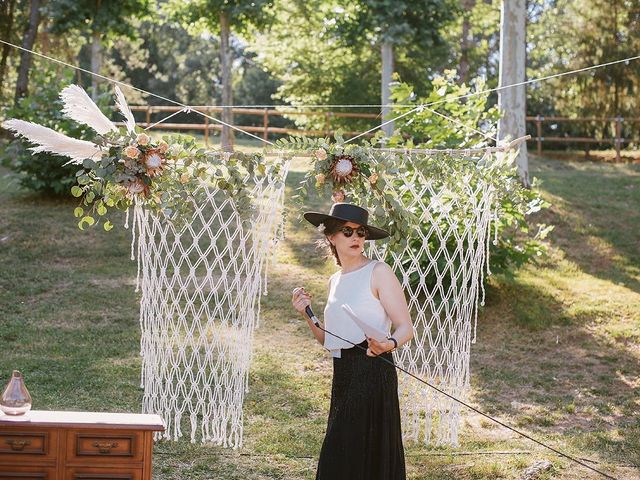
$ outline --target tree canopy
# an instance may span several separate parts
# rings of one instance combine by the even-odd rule
[[[191,0],[50,0],[41,3],[41,20],[33,48],[85,68],[100,53],[101,61],[91,63],[100,73],[153,92],[191,104],[224,104],[223,85],[227,84],[234,104],[379,104],[382,66],[379,44],[386,41],[393,45],[393,73],[420,98],[432,91],[434,79],[444,76],[456,84],[470,84],[480,79],[488,88],[497,86],[500,8],[499,0],[362,0],[354,3],[335,0]],[[640,47],[640,0],[532,0],[527,3],[527,79],[541,77],[636,55]],[[638,109],[638,91],[640,87],[640,60],[546,81],[527,86],[527,113],[579,117],[604,116],[635,116]],[[3,2],[0,23],[3,37],[21,45],[30,19],[30,1],[14,0]],[[19,51],[3,45],[0,63],[2,104],[12,103],[20,60]],[[355,131],[372,125],[360,119],[332,119],[332,125]],[[291,117],[302,127],[323,128],[325,117]],[[228,47],[222,49],[221,14],[226,17],[229,29]],[[137,94],[129,94],[138,102],[158,104],[157,100]],[[590,133],[604,135],[611,126],[593,127]],[[88,74],[75,77],[86,86],[90,81]],[[39,68],[45,60],[34,58],[32,68]],[[490,95],[488,106],[495,104],[498,96]],[[626,137],[630,135],[632,126],[624,124]],[[228,61],[224,77],[223,59]],[[373,114],[374,108],[359,110]]]

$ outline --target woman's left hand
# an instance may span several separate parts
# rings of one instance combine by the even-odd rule
[[[368,344],[369,348],[367,350],[367,355],[373,357],[374,357],[392,350],[395,346],[394,342],[390,340],[386,340],[383,342],[379,342],[373,338],[367,337]]]

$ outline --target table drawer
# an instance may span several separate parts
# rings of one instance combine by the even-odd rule
[[[22,466],[8,466],[0,464],[0,480],[55,480],[56,475],[56,471],[54,467],[44,467]]]
[[[56,436],[55,432],[43,431],[28,431],[16,429],[14,430],[0,429],[0,459],[9,456],[19,456],[44,458],[49,457],[53,457],[54,451],[52,443]]]
[[[137,468],[104,468],[82,467],[76,467],[74,468],[67,468],[65,471],[64,480],[142,480],[142,470]]]
[[[73,430],[68,432],[67,443],[67,461],[85,461],[89,458],[92,463],[135,462],[142,462],[144,438],[142,432],[125,431],[121,432],[113,431],[108,432],[100,431]]]

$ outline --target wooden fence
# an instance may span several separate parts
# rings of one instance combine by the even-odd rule
[[[590,145],[594,144],[605,145],[612,145],[616,152],[616,160],[621,160],[621,148],[626,144],[636,144],[640,143],[640,138],[624,138],[622,133],[623,131],[623,123],[631,124],[640,123],[640,118],[635,117],[625,118],[619,116],[606,118],[574,118],[537,115],[537,116],[526,116],[527,122],[535,122],[536,134],[532,136],[530,142],[535,142],[538,155],[542,154],[542,146],[544,142],[554,142],[568,144],[582,144],[588,155]],[[585,122],[592,123],[598,123],[611,126],[613,135],[608,138],[599,138],[566,136],[543,136],[543,126],[546,121],[556,125],[563,122],[572,123]]]
[[[591,144],[606,145],[612,145],[616,152],[616,157],[619,161],[621,154],[621,150],[625,144],[640,143],[640,138],[623,138],[623,124],[640,123],[640,118],[625,118],[621,117],[601,118],[574,118],[538,115],[526,117],[526,121],[535,125],[535,132],[526,132],[532,135],[530,142],[535,143],[538,155],[542,153],[544,143],[581,144],[588,152]],[[287,111],[270,108],[249,108],[233,107],[232,112],[236,115],[254,115],[262,118],[261,125],[236,126],[241,129],[252,133],[259,134],[266,140],[270,134],[299,134],[312,136],[329,135],[333,134],[332,125],[332,118],[344,118],[365,119],[371,122],[371,128],[381,121],[380,114],[301,111]],[[596,138],[572,136],[549,136],[543,135],[543,127],[549,123],[557,125],[564,122],[577,122],[611,124],[613,135],[609,138]],[[323,130],[309,130],[293,128],[270,126],[270,118],[276,116],[323,116]],[[222,125],[203,116],[203,123],[176,123],[162,122],[154,128],[169,130],[190,130],[203,131],[205,143],[209,144],[210,132],[222,130]],[[183,107],[175,106],[131,106],[132,111],[145,113],[145,121],[138,125],[145,127],[152,125],[151,116],[158,113],[172,114],[180,111]],[[191,108],[210,115],[222,112],[223,107],[203,106],[195,106]],[[351,137],[361,132],[349,131],[344,134]]]
[[[376,119],[380,119],[380,114],[325,112],[301,111],[287,111],[265,108],[247,108],[235,107],[231,109],[234,115],[254,115],[262,117],[262,126],[251,125],[247,126],[233,125],[238,128],[251,133],[261,133],[264,140],[268,139],[268,134],[298,134],[312,136],[321,136],[333,134],[331,123],[331,118],[354,118],[371,120],[373,128]],[[269,119],[273,116],[286,116],[324,116],[323,130],[310,130],[269,126]],[[199,130],[204,132],[205,143],[208,145],[211,130],[222,131],[222,125],[205,117],[200,117],[204,119],[204,123],[160,123],[154,128],[170,130]],[[130,106],[132,111],[145,112],[145,122],[138,124],[143,127],[152,126],[151,115],[155,113],[163,113],[170,114],[181,111],[183,107],[171,106]],[[222,112],[223,107],[201,106],[194,106],[190,108],[210,115]],[[362,132],[350,131],[344,134],[354,136]]]

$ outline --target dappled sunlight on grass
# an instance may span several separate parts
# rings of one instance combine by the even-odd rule
[[[492,277],[478,327],[478,340],[471,350],[471,400],[477,407],[571,454],[603,462],[597,466],[623,479],[640,478],[639,470],[613,466],[640,462],[640,247],[637,234],[640,225],[640,166],[547,161],[532,159],[532,174],[541,177],[544,196],[555,205],[536,220],[558,225],[550,236],[550,257],[518,271],[512,279]],[[125,216],[118,216],[113,232],[79,231],[71,211],[75,203],[24,193],[0,170],[0,344],[6,353],[0,360],[0,370],[6,377],[13,367],[23,371],[37,409],[140,411],[139,294],[134,292],[136,265],[130,259],[130,232],[121,227]],[[331,360],[313,337],[304,319],[291,306],[291,289],[302,284],[312,293],[314,310],[321,315],[326,298],[328,278],[337,268],[313,243],[320,235],[299,216],[306,209],[326,210],[331,201],[311,196],[303,207],[291,198],[309,163],[307,158],[294,159],[287,183],[285,239],[281,242],[273,265],[269,267],[269,294],[261,298],[261,324],[254,337],[254,351],[245,403],[244,448],[234,451],[216,446],[162,441],[155,445],[154,479],[312,479],[326,424],[332,372]],[[406,444],[409,479],[517,479],[533,461],[548,458],[555,469],[539,478],[585,479],[597,477],[477,415],[463,411],[459,449]],[[237,333],[227,329],[228,344],[238,343]]]
[[[553,204],[550,210],[539,215],[542,221],[556,225],[551,241],[563,252],[567,259],[575,263],[584,271],[604,279],[623,284],[640,293],[640,238],[637,234],[640,216],[640,165],[608,165],[595,163],[555,162],[538,159],[534,165],[539,168],[534,173],[540,179],[544,197]]]

